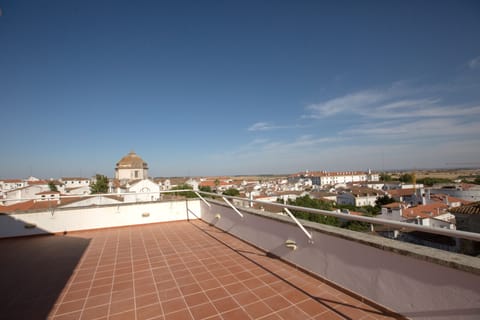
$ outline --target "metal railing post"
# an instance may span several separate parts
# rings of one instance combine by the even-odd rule
[[[204,199],[199,193],[195,191],[194,193],[209,207],[211,207],[211,204]]]
[[[224,197],[222,197],[225,202],[239,215],[243,218],[244,216],[237,208]]]
[[[290,217],[299,227],[305,234],[309,239],[311,242],[312,240],[312,236],[304,227],[296,218],[290,211],[288,208],[283,208]]]

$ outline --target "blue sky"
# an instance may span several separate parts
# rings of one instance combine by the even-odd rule
[[[0,178],[25,177],[31,174],[40,177],[89,176],[98,172],[112,177],[115,163],[132,149],[149,162],[151,176],[181,176],[286,173],[304,170],[326,170],[449,167],[448,163],[479,163],[480,157],[480,2],[476,1],[51,1],[18,1],[0,1],[0,90],[1,132]]]

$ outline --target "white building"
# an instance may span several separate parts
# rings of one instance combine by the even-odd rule
[[[337,195],[337,204],[342,205],[351,205],[359,207],[364,206],[375,206],[375,203],[378,198],[384,195],[383,191],[367,188],[353,188],[348,192],[346,191]]]
[[[29,184],[25,181],[18,179],[3,179],[5,180],[0,180],[0,194],[4,193],[8,191],[24,187],[28,185]]]
[[[76,177],[62,177],[60,181],[63,185],[64,183],[65,188],[73,188],[85,186],[89,187],[90,185],[90,179],[86,178]]]
[[[160,199],[160,186],[152,181],[148,179],[144,179],[142,180],[136,181],[131,184],[127,186],[127,192],[136,194],[126,194],[124,198],[125,198],[125,202],[148,201],[156,201]]]
[[[26,199],[42,199],[41,193],[45,191],[50,191],[49,184],[45,182],[44,184],[39,184],[31,185],[16,189],[5,192],[3,201],[4,201],[6,205],[10,205],[16,203],[24,201]]]
[[[367,172],[357,171],[353,171],[331,172],[324,171],[310,172],[308,171],[290,176],[290,180],[296,177],[302,177],[311,179],[313,185],[317,185],[321,186],[330,185],[344,184],[356,182],[379,181],[380,178],[378,173],[374,173],[369,170]]]
[[[115,178],[119,180],[122,183],[134,180],[142,180],[148,178],[148,166],[146,162],[134,152],[132,151],[125,156],[116,164],[115,173]]]

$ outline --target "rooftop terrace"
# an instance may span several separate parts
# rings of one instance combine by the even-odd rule
[[[236,238],[201,221],[195,220],[71,233],[65,236],[45,236],[30,238],[9,239],[0,241],[0,250],[5,258],[2,263],[2,284],[1,301],[8,308],[2,307],[2,318],[59,319],[366,319],[393,319],[399,317],[368,304],[297,269],[293,266],[274,258]]]
[[[52,208],[0,214],[0,250],[2,254],[0,280],[0,319],[331,319],[388,319],[405,317],[416,320],[478,319],[480,312],[480,259],[302,220],[244,207],[245,199],[222,197],[109,204],[69,208]],[[384,221],[388,226],[449,235],[475,241],[480,239],[478,234]],[[311,213],[330,215],[376,224],[378,219],[345,215],[313,209],[301,208]],[[276,204],[293,210],[300,208]],[[239,202],[230,203],[227,198]]]

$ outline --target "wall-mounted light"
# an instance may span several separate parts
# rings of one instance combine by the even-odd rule
[[[296,242],[293,240],[286,240],[285,242],[285,246],[288,248],[293,249],[291,250],[296,250],[297,248]]]

